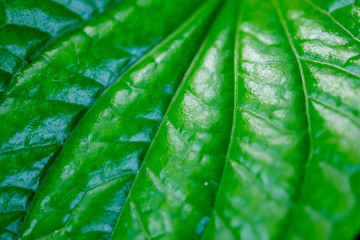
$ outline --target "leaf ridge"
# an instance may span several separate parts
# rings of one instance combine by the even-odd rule
[[[318,99],[314,97],[309,96],[309,99],[317,103],[322,105],[327,108],[349,119],[356,125],[359,127],[360,127],[360,119],[355,117],[354,116],[354,115],[348,112],[343,110],[337,106],[332,105],[327,103],[322,100]]]
[[[309,151],[308,154],[305,164],[309,164],[309,162],[312,158],[313,154],[313,141],[311,133],[312,133],[311,128],[310,112],[309,105],[309,96],[307,92],[304,73],[303,69],[301,64],[300,57],[297,51],[289,30],[286,22],[280,8],[279,4],[279,0],[272,0],[273,4],[275,8],[280,21],[291,48],[296,58],[300,73],[302,82],[302,87],[304,92],[306,111],[306,115],[308,130]],[[300,187],[300,193],[296,195],[299,197],[301,195],[302,187]],[[286,222],[285,228],[290,225],[289,221]],[[290,215],[294,213],[291,211]],[[303,178],[301,182],[302,184],[303,182]],[[296,201],[298,199],[295,199],[295,203]]]
[[[13,153],[25,150],[34,150],[40,148],[49,147],[58,146],[62,146],[59,144],[45,144],[47,145],[33,146],[29,146],[17,149],[4,151],[2,151],[1,149],[0,154],[4,154]]]
[[[334,23],[344,30],[352,39],[360,43],[360,39],[359,39],[356,37],[346,28],[339,22],[327,11],[321,8],[312,1],[310,0],[304,0],[307,2],[311,5],[318,11],[330,18],[332,21]]]
[[[360,78],[360,75],[354,72],[350,71],[345,68],[338,66],[338,65],[325,62],[305,57],[299,57],[299,59],[305,61],[321,65],[330,67],[335,68],[340,71],[347,74],[351,75],[355,77]]]
[[[79,103],[62,100],[56,99],[44,99],[33,97],[29,97],[27,98],[14,95],[11,95],[6,97],[3,99],[13,99],[20,100],[26,102],[33,101],[38,103],[39,104],[43,103],[58,104],[63,104],[69,106],[79,107],[79,109],[84,109],[88,108],[88,106],[80,104]]]
[[[289,30],[286,22],[280,9],[278,0],[272,0],[273,3],[280,21],[283,27],[285,34],[286,35],[291,48],[295,56],[299,69],[302,82],[302,86],[304,94],[305,99],[306,115],[308,130],[309,149],[310,149],[306,162],[307,162],[312,158],[313,152],[313,140],[311,134],[312,133],[310,116],[309,101],[309,97],[306,86],[306,82],[302,65],[300,60],[300,56],[297,51],[294,43]]]
[[[289,131],[273,122],[271,119],[263,115],[258,113],[252,109],[244,107],[238,107],[238,110],[243,111],[245,111],[254,116],[264,121],[273,127],[283,132],[288,133],[289,133]]]

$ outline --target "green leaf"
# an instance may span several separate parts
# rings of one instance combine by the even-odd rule
[[[98,100],[82,119],[63,148],[37,192],[27,215],[19,239],[28,239],[49,238],[64,239],[69,238],[100,239],[107,238],[111,233],[144,154],[147,150],[153,137],[174,94],[196,52],[197,44],[201,41],[218,4],[215,0],[212,4],[206,4],[200,9],[184,24],[154,49],[147,54],[120,77]]]
[[[287,41],[286,36],[271,2],[244,0],[239,14],[238,29],[236,40],[236,91],[235,110],[232,137],[221,184],[217,197],[215,210],[210,223],[204,235],[204,239],[275,239],[283,231],[288,211],[295,199],[301,180],[301,173],[306,160],[307,153],[306,134],[307,130],[306,126],[305,107],[300,74],[296,60]]]
[[[360,23],[359,19],[360,13],[360,2],[357,0],[345,0],[341,1],[335,0],[329,0],[325,1],[321,0],[313,0],[311,1],[307,0],[308,5],[309,3],[312,7],[319,10],[330,17],[332,21],[342,26],[343,29],[349,32],[353,35],[359,39],[360,37]]]
[[[111,239],[195,239],[199,237],[209,219],[215,195],[223,167],[226,150],[223,146],[228,144],[233,110],[233,51],[236,9],[237,1],[227,1],[214,22],[201,48],[173,100],[141,167],[132,187]]]
[[[12,81],[0,101],[0,239],[197,239],[352,240],[360,234],[360,174],[360,6],[358,0],[228,0],[223,2],[216,0],[185,0],[178,2],[162,0],[126,0],[115,6],[116,0],[56,0],[40,1],[0,0],[0,78]]]
[[[239,30],[237,36],[237,94],[233,133],[227,160],[212,219],[204,235],[205,239],[352,239],[359,232],[360,226],[358,217],[360,192],[355,179],[359,179],[360,155],[358,144],[360,137],[359,104],[360,100],[359,57],[359,41],[328,13],[310,2],[277,0],[267,2],[246,0],[243,4],[239,22]]]
[[[120,0],[79,0],[75,1],[57,0],[52,1],[48,0],[0,0],[0,60],[1,64],[0,69],[0,96],[8,85],[12,77],[23,62],[31,62],[36,52],[47,43],[60,35],[67,30],[77,25],[83,21],[104,10],[115,3],[122,1]]]
[[[282,21],[302,73],[302,80],[305,87],[305,100],[308,105],[308,116],[310,135],[310,146],[309,157],[299,198],[292,212],[288,227],[284,231],[284,237],[306,239],[351,239],[356,237],[360,229],[360,220],[357,213],[360,212],[360,191],[359,187],[360,151],[359,145],[360,133],[360,40],[356,38],[342,25],[331,17],[328,13],[321,11],[312,3],[305,4],[301,1],[279,1],[278,7],[279,15]]]
[[[95,100],[105,87],[114,81],[119,74],[157,44],[189,16],[191,12],[201,1],[183,1],[175,6],[167,1],[159,0],[154,0],[148,3],[140,1],[136,3],[129,0],[116,5],[85,24],[74,29],[47,47],[45,51],[15,75],[0,105],[0,162],[1,166],[0,171],[0,235],[10,239],[16,236],[25,213],[33,195],[51,163],[76,124],[86,110]]]

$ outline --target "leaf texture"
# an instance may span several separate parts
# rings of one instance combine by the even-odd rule
[[[106,239],[111,233],[143,156],[147,149],[162,119],[174,93],[182,79],[196,52],[197,46],[203,37],[219,2],[215,1],[206,4],[202,7],[183,25],[127,71],[104,93],[82,119],[63,148],[36,194],[26,218],[19,239],[30,239],[47,238],[66,239],[70,237],[76,239]]]
[[[249,1],[244,3],[239,25],[238,46],[238,72],[237,109],[232,139],[220,189],[218,193],[213,217],[203,239],[353,239],[359,231],[359,221],[355,214],[359,211],[359,193],[356,181],[359,175],[360,154],[357,142],[360,138],[359,131],[359,41],[353,34],[331,15],[311,1],[280,1],[264,4],[257,4]],[[260,68],[254,64],[254,60],[261,64]],[[260,9],[267,5],[268,9]]]
[[[338,24],[346,31],[347,31],[357,38],[360,39],[360,23],[359,19],[360,13],[360,1],[358,0],[341,1],[333,0],[325,0],[327,1],[319,0],[306,0],[306,3],[312,5],[312,7],[319,10],[324,14],[329,16],[332,20]]]
[[[28,0],[24,1],[20,0],[1,0],[0,3],[0,97],[8,85],[11,79],[23,62],[31,62],[35,53],[47,43],[79,23],[90,18],[94,15],[103,11],[110,6],[122,0],[79,0],[75,1],[57,0]]]
[[[356,0],[256,0],[184,0],[179,2],[160,0],[124,0],[116,5],[119,0],[67,0],[39,1],[0,0],[0,74],[2,90],[12,80],[0,102],[0,239],[195,239],[352,240],[360,233],[360,189],[358,183],[360,179],[360,2]],[[18,236],[25,215],[25,221]]]
[[[29,203],[41,180],[56,155],[78,121],[87,109],[91,105],[106,86],[113,82],[120,73],[157,44],[187,18],[191,12],[201,1],[183,1],[176,6],[163,0],[154,0],[148,4],[136,3],[132,1],[125,1],[105,12],[83,25],[73,30],[53,43],[38,57],[15,75],[9,87],[0,104],[0,160],[1,166],[7,166],[0,169],[0,200],[1,204],[0,213],[0,233],[11,239],[16,236]],[[158,14],[150,14],[156,10]],[[159,23],[154,27],[153,22]]]
[[[259,1],[243,0],[239,17],[235,51],[236,71],[236,90],[234,126],[229,150],[221,184],[217,197],[215,209],[210,223],[202,239],[274,239],[281,234],[287,220],[289,210],[295,201],[307,155],[307,131],[306,112],[300,74],[297,63],[272,3]]]
[[[301,1],[279,1],[278,6],[279,15],[282,21],[295,55],[298,61],[307,94],[306,99],[309,111],[311,149],[302,187],[299,199],[294,208],[289,226],[285,230],[284,237],[292,239],[352,239],[360,232],[360,220],[357,215],[360,210],[360,190],[358,185],[360,165],[360,151],[358,144],[360,137],[359,101],[360,71],[360,41],[351,34],[341,25],[311,3],[305,4]]]
[[[233,52],[236,6],[237,1],[227,1],[215,20],[206,39],[175,96],[139,171],[120,216],[111,239],[198,239],[210,216],[214,198],[223,167],[226,150],[223,146],[228,142],[232,118],[233,106]]]

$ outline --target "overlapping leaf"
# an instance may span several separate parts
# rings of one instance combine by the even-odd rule
[[[168,38],[146,55],[135,65],[121,76],[99,99],[84,117],[65,145],[37,192],[24,224],[20,235],[21,239],[55,238],[60,239],[69,237],[74,238],[107,238],[112,231],[119,213],[140,163],[162,119],[174,93],[182,79],[196,51],[198,43],[202,40],[205,32],[219,2],[215,1],[210,4],[206,4],[200,9],[183,25]]]
[[[75,29],[53,43],[39,56],[15,75],[0,104],[0,161],[1,165],[0,172],[0,214],[0,232],[7,237],[15,236],[18,230],[29,203],[48,167],[77,122],[106,86],[113,82],[122,71],[155,45],[186,19],[201,1],[183,1],[175,6],[167,1],[155,0],[147,3],[141,2],[125,1],[98,16],[80,27]]]
[[[209,1],[186,23],[130,69],[102,95],[82,120],[56,159],[56,154],[86,110],[115,78],[120,73],[179,25],[194,9],[189,0],[178,3],[158,0],[125,2],[65,36],[46,48],[42,55],[16,75],[0,107],[0,161],[2,166],[1,197],[3,236],[15,236],[30,199],[54,158],[55,163],[40,187],[21,233],[21,239],[107,238],[111,235],[113,239],[256,239],[352,239],[360,232],[360,191],[358,183],[360,179],[360,78],[359,1],[317,0],[227,0],[202,44],[202,37],[211,22],[212,12]],[[90,10],[80,13],[84,9],[73,0],[68,7],[85,18],[94,13]],[[144,161],[132,187],[132,182],[142,160]],[[183,80],[184,72],[193,61]]]

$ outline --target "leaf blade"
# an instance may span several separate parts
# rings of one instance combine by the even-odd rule
[[[64,2],[63,0],[53,1],[44,1],[32,0],[26,1],[12,0],[14,1],[3,0],[0,3],[2,13],[0,33],[0,56],[1,60],[0,71],[0,97],[9,84],[12,77],[18,70],[22,63],[30,62],[35,58],[34,54],[50,41],[53,40],[64,32],[97,14],[102,12],[110,6],[122,0],[111,0],[101,1],[97,0],[90,2],[87,0],[82,0],[71,2]]]
[[[198,238],[207,222],[223,164],[225,152],[221,144],[227,144],[233,109],[232,103],[233,97],[229,92],[233,87],[233,51],[234,17],[236,13],[236,1],[227,1],[221,9],[210,30],[206,39],[183,82],[175,96],[139,171],[120,216],[111,239],[153,239],[157,238],[192,239]]]
[[[215,1],[210,4],[206,4],[175,32],[127,71],[110,87],[106,91],[83,118],[65,145],[38,191],[26,218],[20,237],[22,239],[43,238],[48,237],[65,238],[69,236],[86,238],[90,237],[107,238],[111,232],[135,175],[143,155],[146,151],[172,97],[195,53],[198,43],[201,39],[214,12],[217,5]],[[47,206],[41,203],[46,200]]]
[[[334,239],[341,238],[350,239],[356,235],[359,230],[358,222],[354,217],[358,207],[355,200],[358,196],[354,182],[357,176],[359,153],[354,144],[359,137],[359,124],[358,105],[359,99],[357,93],[359,88],[358,67],[358,40],[330,16],[309,2],[291,1],[274,1],[274,10],[262,11],[261,14],[279,12],[272,19],[271,27],[277,20],[283,30],[283,40],[291,48],[283,52],[292,55],[293,60],[283,57],[282,67],[291,62],[295,62],[299,71],[297,77],[301,84],[296,89],[303,89],[307,111],[298,111],[296,117],[306,117],[309,127],[307,131],[309,135],[308,159],[303,180],[301,180],[302,168],[294,169],[298,176],[298,183],[294,185],[293,198],[281,207],[287,211],[278,218],[281,212],[273,206],[265,207],[268,199],[258,197],[266,194],[255,190],[258,184],[262,188],[276,179],[276,171],[283,169],[277,166],[267,178],[261,178],[264,174],[262,168],[258,175],[262,182],[255,178],[256,168],[250,163],[248,155],[244,155],[244,146],[240,148],[242,152],[233,154],[244,158],[240,165],[238,161],[228,161],[223,180],[218,196],[214,217],[205,236],[209,238],[221,238],[236,239],[242,237],[248,239],[268,238],[275,239]],[[257,41],[269,41],[270,37],[263,37],[274,31],[265,32],[261,35],[255,34]],[[240,180],[249,179],[249,185],[242,186],[242,181],[234,181],[232,177],[238,175]],[[259,162],[267,160],[271,154],[267,153],[261,156],[259,152]],[[272,118],[256,115],[268,123],[274,122]],[[307,157],[299,154],[297,159],[305,164]],[[269,51],[272,60],[278,59],[279,54]],[[268,59],[264,54],[252,54],[259,59]],[[297,138],[300,144],[307,143],[306,138]],[[243,188],[233,187],[233,191],[228,191],[230,185],[239,185]],[[260,131],[258,136],[267,132],[256,124]],[[243,132],[237,133],[235,129],[234,136],[242,136]],[[258,200],[263,199],[253,207],[251,203]],[[280,80],[288,71],[284,71],[279,76]],[[273,98],[262,96],[265,102]],[[244,212],[243,216],[236,217],[236,213]],[[256,111],[262,108],[255,102]],[[275,143],[275,139],[270,139],[268,143]],[[270,150],[279,151],[271,145]],[[248,43],[243,48],[251,49]],[[259,209],[264,209],[263,213],[258,214]],[[272,91],[260,92],[266,95]],[[256,192],[251,199],[251,191]],[[233,201],[229,201],[229,195],[233,197]],[[255,185],[250,181],[261,182]],[[325,200],[323,196],[332,196]],[[250,30],[257,29],[255,25]],[[272,129],[276,124],[270,124]],[[280,164],[278,158],[275,164]],[[252,98],[245,98],[245,102]],[[245,168],[251,166],[250,171]],[[247,190],[248,194],[241,194]],[[258,73],[253,74],[256,78]],[[289,147],[288,143],[283,146]]]
[[[359,208],[356,200],[359,196],[355,182],[358,176],[359,159],[360,153],[358,149],[354,144],[359,138],[360,121],[358,112],[359,106],[354,103],[360,100],[356,93],[360,85],[358,57],[359,42],[352,34],[337,23],[332,17],[318,9],[312,3],[301,5],[297,1],[290,3],[281,2],[282,12],[287,13],[286,18],[288,30],[297,50],[301,55],[301,66],[304,70],[306,86],[310,96],[306,99],[310,107],[310,117],[313,129],[310,134],[313,139],[312,154],[307,166],[299,198],[295,206],[289,223],[289,227],[283,236],[291,238],[297,237],[301,238],[316,239],[320,238],[331,239],[343,238],[348,239],[354,238],[360,229],[360,224],[355,215]],[[323,31],[322,35],[315,35],[320,26]],[[297,30],[301,27],[307,29],[307,33]],[[322,41],[324,47],[318,48],[318,41]],[[328,196],[328,198],[320,200],[320,196]],[[301,232],[305,227],[308,232]],[[304,27],[304,23],[312,24]],[[297,15],[290,14],[297,11]]]
[[[301,81],[301,77],[296,59],[293,55],[275,11],[271,1],[266,2],[254,1],[242,1],[241,11],[238,24],[236,55],[236,92],[234,124],[231,141],[220,187],[216,198],[215,209],[210,222],[204,234],[202,239],[275,239],[282,234],[292,204],[296,198],[298,188],[301,182],[302,172],[307,152],[307,120],[303,114],[306,108],[303,102],[303,93]]]
[[[192,11],[187,11],[201,2],[184,1],[175,7],[166,2],[158,0],[149,5],[141,6],[132,5],[132,1],[125,1],[108,11],[101,14],[86,24],[57,40],[51,45],[37,58],[18,73],[14,78],[0,105],[1,134],[0,139],[0,157],[3,163],[9,158],[17,160],[11,163],[12,168],[3,169],[1,175],[5,178],[21,173],[18,178],[30,178],[29,181],[35,183],[30,187],[33,193],[47,169],[76,124],[89,106],[93,103],[103,89],[116,78],[118,74],[155,45],[184,19]],[[4,210],[4,219],[1,225],[3,231],[8,232],[7,228],[11,228],[14,233],[18,231],[21,224],[21,217],[12,223],[6,220],[6,210]],[[40,152],[32,149],[37,148],[47,149],[49,145],[57,146],[47,158],[47,164],[39,165],[43,157]],[[18,200],[16,196],[10,198],[4,187],[1,198],[15,204]],[[159,15],[150,14],[150,17],[145,16],[154,9],[158,11]],[[27,168],[17,162],[27,160]],[[28,193],[26,206],[31,199],[33,194]],[[153,27],[152,21],[160,22],[157,27]],[[168,21],[161,21],[169,16],[175,17]],[[6,184],[17,185],[17,181]],[[21,151],[32,152],[24,155]],[[141,20],[146,19],[150,22],[145,23]],[[28,175],[32,172],[37,174]]]

